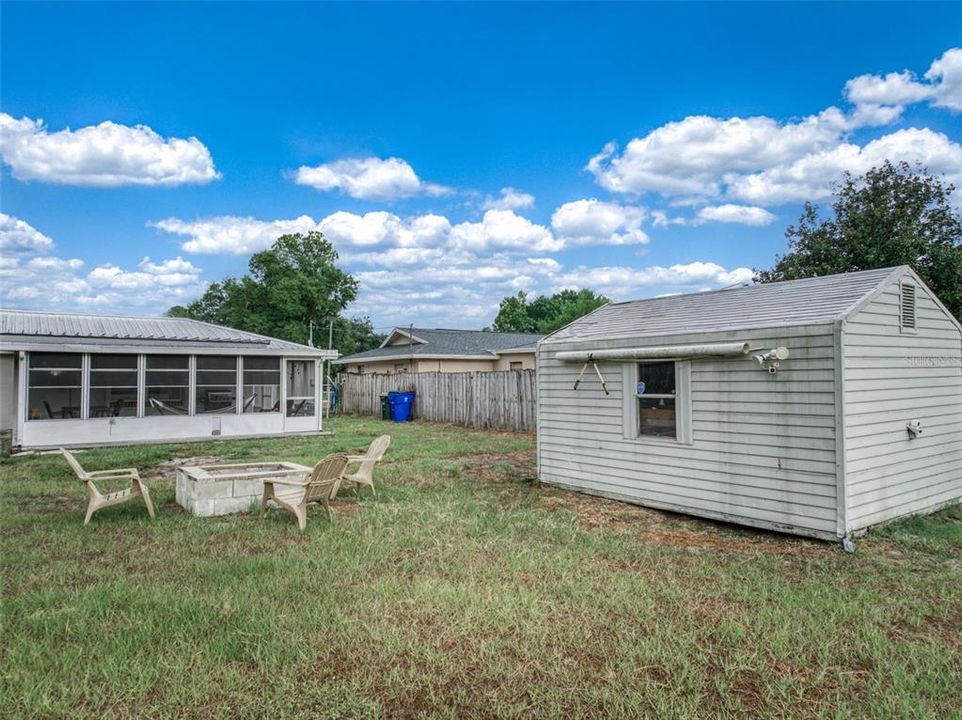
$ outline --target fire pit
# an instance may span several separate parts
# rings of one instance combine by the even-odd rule
[[[281,462],[188,466],[178,467],[176,473],[176,502],[195,516],[208,517],[249,511],[259,503],[263,494],[263,483],[265,479],[285,479],[291,481],[303,481],[312,468],[293,463]]]

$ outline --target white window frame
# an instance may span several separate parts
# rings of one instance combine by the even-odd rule
[[[663,445],[693,445],[691,401],[691,360],[664,358],[656,362],[673,362],[675,369],[675,391],[676,437],[670,438],[641,434],[640,429],[640,414],[638,397],[635,393],[637,378],[637,368],[641,363],[637,361],[622,364],[623,412],[623,421],[624,439],[644,444],[649,443]]]

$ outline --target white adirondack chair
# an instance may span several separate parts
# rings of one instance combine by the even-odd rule
[[[330,520],[333,521],[335,514],[331,504],[341,483],[341,477],[349,461],[345,454],[330,454],[316,464],[309,475],[302,481],[282,479],[264,479],[264,492],[262,497],[261,512],[263,518],[269,500],[273,500],[281,507],[291,512],[297,517],[299,530],[304,531],[306,525],[308,504],[316,502],[324,506]]]
[[[147,487],[140,478],[137,468],[127,468],[90,472],[86,471],[71,453],[61,447],[60,452],[76,474],[85,484],[88,496],[88,505],[85,518],[84,525],[89,524],[92,514],[103,508],[123,503],[137,497],[142,497],[145,503],[150,517],[154,518],[155,514],[152,502]],[[94,480],[116,480],[129,478],[132,486],[125,490],[103,494],[94,484]]]
[[[361,463],[355,473],[344,473],[343,481],[370,487],[375,498],[376,494],[373,478],[374,467],[383,457],[391,442],[391,436],[383,435],[376,438],[370,445],[366,454],[358,456],[348,456],[349,463]]]

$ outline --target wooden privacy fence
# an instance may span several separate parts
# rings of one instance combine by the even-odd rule
[[[344,413],[381,416],[380,394],[392,391],[415,391],[416,395],[411,416],[433,421],[446,422],[470,427],[533,432],[536,426],[536,407],[537,385],[534,371],[529,370],[455,373],[430,372],[386,374],[345,374],[340,375],[341,397],[341,409]]]

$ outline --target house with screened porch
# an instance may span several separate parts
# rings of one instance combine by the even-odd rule
[[[544,483],[693,515],[820,538],[846,538],[880,522],[935,509],[962,499],[962,327],[911,269],[906,266],[606,305],[547,337],[538,346],[538,459],[540,480]]]
[[[14,446],[34,448],[276,435],[321,432],[325,363],[337,358],[337,351],[325,350],[183,318],[117,316],[7,310],[0,310],[0,429],[11,431]]]

